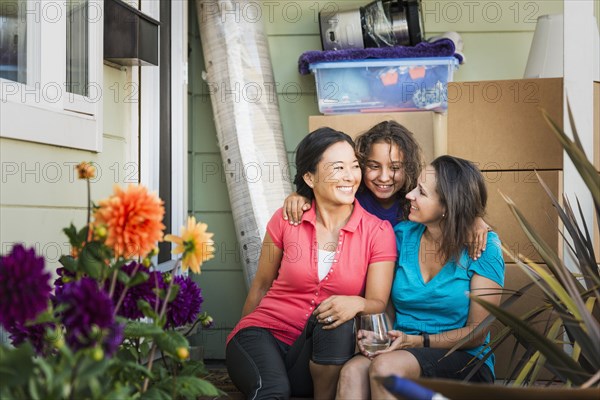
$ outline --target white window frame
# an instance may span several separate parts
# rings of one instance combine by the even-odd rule
[[[172,199],[171,232],[177,233],[186,222],[188,211],[187,197],[188,165],[187,151],[188,147],[188,100],[188,6],[187,2],[180,2],[174,1],[171,8],[171,26],[172,30],[171,45],[171,69],[172,73],[171,88],[171,106],[172,126],[171,139],[172,151],[171,155],[172,165]],[[172,259],[176,259],[176,255],[172,255]]]
[[[24,84],[0,78],[0,137],[16,139],[97,152],[102,151],[103,118],[103,19],[104,9],[102,0],[89,0],[89,96],[85,97],[66,92],[66,1],[27,0],[26,5],[27,31],[27,83]]]
[[[139,82],[141,96],[139,128],[140,127],[140,138],[139,148],[140,154],[140,182],[150,190],[158,193],[159,189],[160,159],[160,66],[137,67],[141,69],[141,82]],[[160,21],[160,5],[159,1],[153,0],[140,0],[140,11],[150,17]],[[159,28],[159,41],[160,39],[160,26]],[[133,4],[132,0],[128,3]]]

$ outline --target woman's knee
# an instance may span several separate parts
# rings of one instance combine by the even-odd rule
[[[349,384],[358,380],[365,376],[368,372],[370,363],[370,361],[366,358],[358,356],[345,363],[340,373],[340,382],[344,382]]]
[[[357,374],[363,374],[367,372],[370,365],[372,361],[365,357],[360,355],[357,355],[343,365],[342,371],[343,371],[351,376]]]
[[[418,362],[408,353],[403,351],[397,351],[380,355],[374,358],[369,368],[369,378],[382,377],[386,377],[392,374],[401,377],[418,377],[420,369]]]
[[[368,373],[370,378],[379,377],[385,377],[389,375],[391,370],[390,365],[383,360],[381,356],[374,358],[369,367]],[[395,375],[399,375],[399,371],[394,371]]]
[[[275,382],[270,382],[270,387],[265,387],[258,391],[258,395],[254,399],[283,399],[288,400],[291,396],[291,389],[289,381],[287,380],[279,380]]]
[[[286,399],[290,397],[291,393],[290,385],[282,355],[277,343],[270,333],[258,328],[248,328],[239,332],[231,339],[226,348],[226,364],[229,375],[236,387],[249,398],[260,399]]]

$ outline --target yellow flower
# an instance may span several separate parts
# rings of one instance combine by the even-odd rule
[[[200,267],[202,263],[214,257],[214,243],[212,239],[213,233],[206,232],[207,224],[199,222],[197,223],[194,216],[189,216],[187,222],[187,226],[181,227],[181,236],[170,235],[166,235],[164,239],[176,244],[176,248],[171,252],[174,254],[182,254],[182,266],[183,270],[190,269],[195,273],[201,273]]]
[[[79,179],[90,179],[95,178],[96,174],[96,168],[90,163],[85,161],[80,163],[74,168],[77,170]]]

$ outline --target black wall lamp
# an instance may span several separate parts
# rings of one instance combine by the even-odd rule
[[[159,65],[159,48],[158,29],[160,22],[144,14],[135,8],[120,0],[105,0],[104,5],[104,60],[120,65],[134,66]]]

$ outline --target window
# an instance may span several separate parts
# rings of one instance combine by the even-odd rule
[[[0,78],[2,78],[22,83],[26,83],[27,75],[27,20],[21,15],[15,1],[11,4],[5,0],[0,0]]]
[[[102,50],[103,4],[101,0],[0,0],[0,43],[2,47],[0,59],[0,113],[3,117],[0,121],[0,136],[94,151],[101,151],[102,139],[102,71],[103,55]]]
[[[70,93],[77,94],[83,96],[88,96],[89,80],[89,73],[88,69],[89,55],[88,47],[89,35],[88,26],[87,22],[88,18],[88,0],[70,0],[66,2],[67,7],[66,52],[66,90]]]

